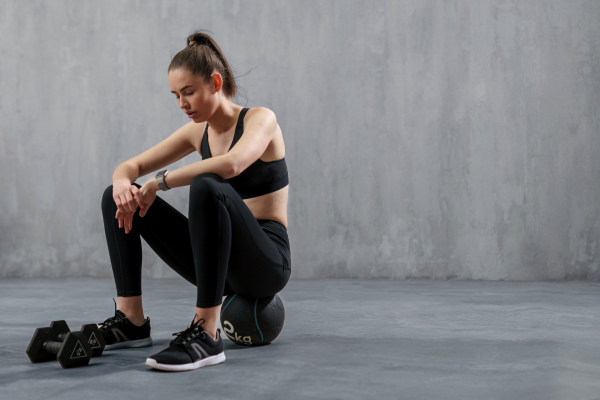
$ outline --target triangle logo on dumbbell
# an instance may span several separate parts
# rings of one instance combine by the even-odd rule
[[[95,333],[92,332],[89,337],[88,343],[89,343],[92,348],[93,349],[101,347],[101,346],[95,334]]]
[[[79,341],[78,340],[74,348],[74,349],[70,358],[71,359],[83,358],[88,357],[83,347]]]

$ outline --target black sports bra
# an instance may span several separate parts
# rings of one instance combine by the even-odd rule
[[[249,166],[243,172],[236,176],[227,180],[243,199],[252,198],[271,193],[283,188],[289,184],[288,172],[285,157],[281,159],[269,162],[265,162],[259,159]],[[248,108],[244,108],[240,113],[236,126],[233,140],[228,152],[234,146],[241,137],[243,133],[243,121]],[[204,132],[201,144],[201,155],[204,160],[212,157],[209,146],[208,139],[208,123]]]

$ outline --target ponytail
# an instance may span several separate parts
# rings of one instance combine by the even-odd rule
[[[192,74],[202,77],[206,82],[210,81],[212,75],[215,71],[221,74],[223,81],[223,92],[229,98],[235,97],[237,93],[237,88],[233,74],[229,65],[219,46],[209,35],[201,32],[196,32],[187,38],[187,47],[177,53],[171,62],[168,71],[181,68],[189,70]]]

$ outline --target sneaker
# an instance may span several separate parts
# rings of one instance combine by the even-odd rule
[[[109,350],[121,348],[136,347],[142,347],[151,346],[153,342],[150,336],[150,318],[146,318],[145,322],[141,325],[137,325],[131,322],[121,310],[116,310],[115,304],[115,315],[107,319],[99,325],[99,330],[104,336],[106,343],[105,350]]]
[[[146,361],[146,365],[152,368],[167,371],[184,371],[193,370],[202,367],[219,364],[225,361],[226,357],[223,351],[223,342],[220,334],[220,330],[217,330],[217,340],[213,339],[208,333],[203,330],[201,326],[204,321],[202,318],[198,323],[193,321],[187,329],[181,332],[173,334],[176,338],[171,342],[169,347],[162,351],[150,357]]]

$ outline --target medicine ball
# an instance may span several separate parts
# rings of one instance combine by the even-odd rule
[[[244,297],[237,294],[232,294],[227,297],[222,304],[221,318],[221,323],[224,331],[228,338],[237,344],[250,346],[270,344],[280,333],[284,324],[285,310],[282,301],[278,295],[269,297],[253,298]]]

